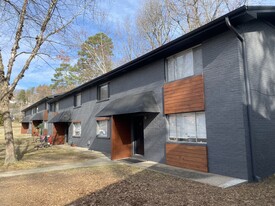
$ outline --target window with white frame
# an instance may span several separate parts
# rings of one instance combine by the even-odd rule
[[[172,114],[168,115],[169,123],[169,138],[167,138],[171,141],[184,142],[195,142],[202,143],[207,141],[206,132],[205,116],[205,112],[193,112],[191,113],[186,113]]]
[[[97,137],[104,138],[109,138],[108,132],[108,128],[109,120],[97,120]]]
[[[81,135],[81,123],[80,122],[77,122],[73,123],[73,136],[76,137],[80,137]]]
[[[74,107],[80,107],[82,103],[81,100],[81,93],[79,93],[75,95],[74,98]]]
[[[200,46],[197,46],[197,47],[183,51],[172,56],[167,58],[166,67],[166,72],[167,80],[168,82],[187,77],[202,73],[202,54]]]

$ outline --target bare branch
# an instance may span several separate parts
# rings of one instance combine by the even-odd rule
[[[12,48],[11,52],[11,56],[9,60],[7,74],[7,78],[6,76],[8,83],[10,80],[10,78],[14,62],[16,57],[17,51],[19,48],[19,44],[21,37],[24,25],[26,11],[27,9],[28,0],[25,0],[23,6],[22,5],[22,10],[20,14],[19,21],[15,37],[15,41]],[[10,1],[7,2],[10,3]]]
[[[22,78],[26,70],[28,69],[31,62],[37,54],[41,46],[44,42],[45,39],[43,37],[45,31],[49,21],[50,21],[52,14],[56,6],[57,2],[57,0],[53,0],[49,7],[49,8],[41,27],[40,34],[36,39],[36,44],[31,54],[27,60],[25,64],[20,72],[14,80],[9,89],[8,93],[13,92],[20,79]]]

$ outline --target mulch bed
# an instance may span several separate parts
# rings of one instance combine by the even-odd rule
[[[275,205],[275,176],[258,183],[250,183],[226,189],[222,189],[215,187],[154,172],[135,168],[129,166],[116,165],[112,166],[105,166],[55,172],[0,179],[1,191],[0,196],[1,202],[1,206],[12,205],[68,205],[72,206],[85,205],[117,205],[121,206],[160,205],[238,205]]]

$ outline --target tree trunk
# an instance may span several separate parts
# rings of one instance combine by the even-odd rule
[[[6,96],[0,104],[0,108],[2,115],[3,113],[4,126],[4,130],[6,146],[6,152],[5,161],[5,165],[16,162],[15,152],[14,143],[13,133],[12,126],[12,120],[10,115],[9,104],[9,98],[7,97]]]

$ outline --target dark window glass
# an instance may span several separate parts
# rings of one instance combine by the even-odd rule
[[[108,99],[109,97],[109,84],[107,84],[99,86],[98,91],[98,99],[99,101]]]
[[[74,96],[74,106],[77,107],[81,106],[81,93],[78,93],[78,94]]]

